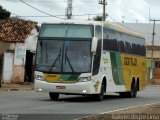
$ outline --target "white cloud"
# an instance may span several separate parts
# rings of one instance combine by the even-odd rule
[[[145,22],[147,21],[148,13],[147,13],[149,8],[149,4],[144,0],[116,0],[112,1],[114,0],[109,0],[109,1],[111,5],[108,5],[109,9],[108,7],[109,15],[110,15],[116,19],[118,21],[122,21],[122,16],[126,16],[125,17],[124,21],[129,22],[135,22],[137,20],[141,22]]]
[[[160,9],[159,4],[157,5],[154,0],[107,0],[108,1],[108,5],[106,7],[106,12],[108,13],[110,17],[106,18],[110,21],[114,21],[120,22],[124,19],[125,22],[137,22],[135,21],[142,22],[148,22],[149,12],[149,6],[151,9],[151,17],[154,18],[158,17]],[[65,15],[65,10],[67,6],[67,0],[22,0],[37,8],[43,11],[53,15]],[[84,14],[98,14],[102,13],[102,5],[98,4],[98,0],[73,0],[73,15]],[[22,3],[18,0],[0,0],[0,3],[3,7],[12,12],[22,16],[30,15],[31,16],[41,16],[46,14],[44,14],[39,12]],[[38,21],[45,21],[49,19],[57,19],[55,18],[31,18]],[[84,16],[75,16],[72,18],[77,19],[88,19],[88,15]],[[90,16],[91,19],[95,16]],[[60,16],[63,17],[64,19],[64,16]],[[151,2],[154,1],[154,3]]]

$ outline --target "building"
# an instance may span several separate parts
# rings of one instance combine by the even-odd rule
[[[14,83],[25,82],[25,81],[30,82],[32,78],[33,74],[32,75],[33,67],[34,54],[36,50],[37,38],[38,34],[38,30],[37,23],[36,23],[32,21],[28,21],[20,19],[6,19],[4,20],[0,20],[0,47],[3,49],[0,49],[0,65],[1,69],[0,74],[0,80],[2,80],[4,82]]]
[[[153,62],[154,60],[153,64],[154,72],[153,70],[153,75],[155,79],[160,79],[160,46],[156,46],[152,47],[153,46],[147,46],[147,54],[146,54],[148,61],[148,73],[149,73],[151,66],[151,54],[153,49]],[[148,78],[150,78],[150,74],[148,74]]]

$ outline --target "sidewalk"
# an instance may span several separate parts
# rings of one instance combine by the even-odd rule
[[[23,91],[34,90],[34,83],[26,83],[14,84],[10,84],[6,83],[1,85],[3,86],[0,88],[0,91]]]

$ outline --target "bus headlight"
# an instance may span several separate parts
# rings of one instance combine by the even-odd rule
[[[43,81],[44,79],[44,77],[40,75],[35,75],[35,79]]]
[[[91,76],[87,77],[82,77],[78,79],[78,82],[84,82],[91,81]]]

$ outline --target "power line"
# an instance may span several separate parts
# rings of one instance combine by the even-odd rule
[[[16,16],[20,16],[16,14],[11,12],[11,14],[12,14]]]
[[[34,7],[27,3],[22,0],[18,0],[21,2],[34,9],[44,14],[54,17],[60,19],[64,19],[59,17],[58,17],[45,12],[41,10]]]
[[[53,17],[51,16],[22,16],[12,13],[14,15],[20,17]],[[92,15],[93,16],[98,15],[100,14],[79,14],[75,15],[71,15],[74,16],[85,16]],[[66,16],[64,15],[54,15],[57,16]]]
[[[24,0],[27,2],[63,2],[67,0],[65,0]],[[12,2],[10,1],[15,2],[13,1],[17,2],[17,0],[4,0],[2,1],[7,1]]]

